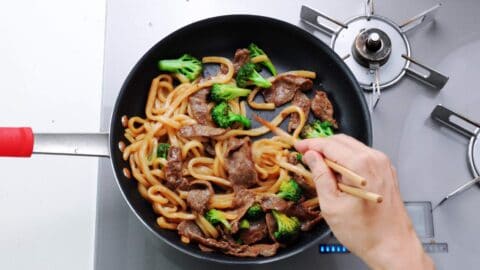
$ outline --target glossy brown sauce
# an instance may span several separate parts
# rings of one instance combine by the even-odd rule
[[[131,177],[131,173],[129,169],[127,168],[123,168],[123,169],[122,171],[124,176],[130,179]]]
[[[121,120],[122,126],[126,128],[128,125],[128,117],[125,115],[121,117]]]
[[[123,153],[126,147],[126,144],[122,141],[121,140],[118,144],[118,146],[119,150]]]

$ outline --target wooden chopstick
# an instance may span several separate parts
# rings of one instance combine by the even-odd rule
[[[367,182],[367,180],[363,177],[348,169],[328,159],[324,159],[327,166],[336,172],[340,174],[351,181],[355,186],[366,186]]]
[[[367,182],[365,178],[346,168],[328,159],[325,159],[327,166],[336,172],[348,179],[354,184],[358,186],[366,186]],[[383,197],[381,195],[343,184],[344,183],[338,183],[338,186],[341,191],[363,199],[379,203],[383,201]],[[278,135],[287,140],[290,144],[294,145],[298,140],[286,132],[276,126],[275,126],[258,115],[254,114],[255,120],[269,129],[274,133]]]
[[[380,203],[383,201],[383,196],[372,192],[366,191],[361,189],[346,185],[342,183],[338,183],[338,187],[341,191],[357,197],[360,198],[370,201]]]

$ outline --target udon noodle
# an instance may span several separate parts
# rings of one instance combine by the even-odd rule
[[[196,180],[209,181],[216,191],[209,202],[209,208],[224,209],[228,220],[237,219],[237,212],[232,210],[234,193],[226,171],[224,167],[227,148],[227,139],[233,136],[244,136],[257,137],[268,133],[269,129],[262,127],[251,129],[230,129],[222,135],[214,138],[214,157],[207,155],[202,139],[185,139],[179,135],[178,130],[184,126],[197,124],[188,105],[188,97],[200,90],[211,87],[215,83],[233,83],[234,66],[228,58],[212,56],[201,59],[203,63],[217,64],[226,67],[226,72],[221,72],[210,78],[201,78],[191,82],[182,76],[167,74],[160,74],[152,80],[145,108],[146,117],[132,116],[123,119],[125,130],[124,137],[128,141],[127,146],[122,147],[123,159],[129,163],[129,169],[124,170],[127,177],[132,176],[138,183],[138,190],[142,197],[151,202],[154,212],[158,215],[157,222],[158,226],[164,229],[175,230],[180,222],[187,220],[193,220],[207,237],[217,238],[220,232],[202,216],[191,211],[186,202],[189,190],[171,190],[165,183],[165,170],[167,159],[157,156],[157,147],[159,143],[168,143],[181,149],[181,156],[186,165],[181,173]],[[249,190],[257,195],[276,193],[282,181],[289,179],[289,171],[306,177],[310,175],[302,165],[288,164],[287,159],[291,145],[277,137],[254,139],[252,146],[252,155],[259,180],[259,185]],[[291,105],[284,108],[271,122],[276,127],[293,113],[299,114],[300,123],[293,132],[293,137],[298,137],[307,119],[304,112],[299,107]],[[276,107],[271,103],[255,103],[254,99],[260,88],[255,88],[246,101],[252,109],[263,110],[271,110]],[[237,98],[228,102],[233,112],[246,116],[246,102]],[[292,71],[287,73],[308,78],[315,78],[315,73],[308,71]],[[318,208],[318,200],[313,198],[302,202],[305,207]],[[187,244],[191,241],[183,235],[180,239]],[[212,102],[208,108],[214,107]]]

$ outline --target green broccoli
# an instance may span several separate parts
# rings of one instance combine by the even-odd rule
[[[301,134],[300,134],[302,138],[307,139],[312,138],[327,137],[333,135],[333,126],[330,122],[326,121],[322,122],[320,120],[316,120],[303,127]]]
[[[247,211],[245,215],[247,219],[253,220],[257,219],[261,217],[263,213],[262,209],[259,203],[254,203]]]
[[[247,63],[244,65],[238,70],[236,78],[236,82],[239,87],[245,87],[250,84],[253,84],[263,88],[267,88],[271,86],[273,84],[267,80],[260,75],[255,69],[255,65],[251,63]]]
[[[166,143],[159,143],[157,147],[157,157],[161,157],[162,158],[167,159],[167,155],[170,147],[170,144]]]
[[[211,114],[212,118],[217,125],[222,128],[227,128],[229,127],[236,122],[238,122],[242,124],[245,128],[249,129],[251,126],[251,120],[246,117],[242,115],[233,113],[230,109],[230,108],[227,102],[222,102],[218,104],[212,109]]]
[[[278,240],[284,242],[288,242],[294,240],[298,234],[300,230],[300,221],[295,217],[289,217],[282,213],[272,209],[272,213],[276,221],[277,229],[274,233],[274,237]]]
[[[250,57],[253,58],[257,56],[264,55],[266,55],[264,51],[255,44],[253,43],[252,43],[248,46],[248,50],[250,51]],[[266,60],[268,61],[261,62],[269,71],[273,76],[277,75],[277,73],[276,69],[273,64],[270,60]]]
[[[239,224],[239,228],[242,229],[248,229],[250,228],[250,224],[248,220],[244,219],[242,219]]]
[[[225,216],[225,213],[219,210],[215,209],[211,209],[205,213],[205,218],[213,225],[217,225],[215,224],[221,223],[224,227],[226,229],[229,231],[231,230],[231,226]]]
[[[203,67],[201,61],[190,55],[184,53],[180,58],[176,59],[166,59],[158,61],[158,68],[162,71],[166,71],[170,72],[179,73],[183,75],[191,81],[197,78],[201,73]]]
[[[297,153],[296,156],[296,160],[301,163],[303,163],[303,155],[301,153]]]
[[[277,194],[280,198],[291,201],[296,202],[300,199],[302,195],[302,191],[300,187],[296,181],[292,179],[286,181],[284,181],[280,184],[279,191]]]
[[[227,101],[233,99],[237,97],[244,97],[249,95],[251,91],[250,89],[240,88],[233,85],[227,84],[213,84],[213,85],[210,91],[210,97],[212,101],[217,102]]]

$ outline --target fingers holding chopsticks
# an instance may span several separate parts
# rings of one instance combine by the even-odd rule
[[[337,188],[337,183],[336,178],[325,162],[322,156],[318,152],[314,151],[307,151],[303,156],[303,162],[308,165],[313,175],[313,179],[316,186],[318,196],[321,201],[329,200],[339,195],[339,191]]]
[[[297,142],[295,146],[299,152],[306,153],[312,151],[318,152],[319,156],[323,156],[327,166],[334,171],[338,173],[340,182],[344,184],[362,189],[358,192],[343,185],[339,185],[339,189],[344,192],[354,195],[362,194],[370,200],[379,202],[383,199],[379,195],[377,199],[367,195],[366,192],[362,192],[362,190],[373,192],[381,192],[385,184],[383,180],[391,178],[384,175],[391,173],[384,168],[391,168],[390,162],[384,154],[377,151],[352,138],[345,135],[336,135],[330,137],[324,138],[304,140]]]
[[[331,137],[319,139],[309,139],[300,141],[295,144],[296,149],[301,152],[304,153],[309,150],[315,151],[321,153],[326,158],[325,161],[330,168],[342,176],[339,177],[342,183],[358,187],[364,187],[367,183],[365,176],[357,174],[360,166],[354,167],[349,161],[359,153],[368,149],[367,147],[362,145],[358,142],[357,144],[353,143],[349,146],[348,137],[343,135],[336,135]],[[355,139],[351,138],[349,139],[353,140]]]

